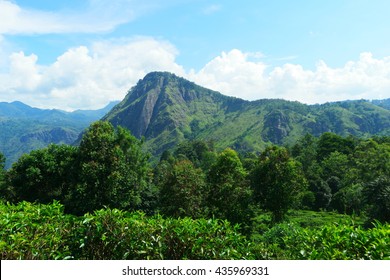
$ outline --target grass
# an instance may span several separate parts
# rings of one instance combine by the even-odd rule
[[[334,212],[302,210],[290,210],[288,213],[284,222],[298,225],[303,228],[320,228],[324,226],[328,226],[348,223],[348,222],[352,221],[356,225],[364,226],[365,221],[364,217],[341,214]],[[271,221],[271,213],[267,212],[260,212],[253,220],[253,224],[252,237],[256,238],[264,233],[274,226]]]
[[[321,227],[325,225],[338,224],[352,220],[356,225],[364,225],[364,218],[357,216],[352,216],[344,214],[340,214],[335,212],[331,212],[321,211],[320,212],[305,210],[295,210],[289,212],[287,217],[287,221],[297,224],[304,228],[310,227],[313,228],[317,228]]]

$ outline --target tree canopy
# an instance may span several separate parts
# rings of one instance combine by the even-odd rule
[[[369,220],[388,221],[388,183],[390,171],[390,142],[388,137],[378,137],[367,139],[359,139],[327,133],[318,138],[308,134],[289,148],[270,145],[259,155],[252,153],[241,154],[230,148],[217,152],[210,142],[197,140],[184,142],[175,149],[164,151],[158,164],[152,167],[148,155],[143,149],[143,140],[137,139],[127,130],[101,121],[93,124],[84,132],[79,146],[51,145],[22,156],[9,170],[4,170],[4,156],[0,155],[0,194],[2,199],[13,202],[26,201],[44,203],[59,200],[65,207],[65,212],[79,215],[106,207],[131,211],[141,210],[148,214],[160,213],[166,216],[199,218],[204,217],[225,219],[249,228],[255,214],[265,210],[273,214],[273,222],[281,222],[289,209],[305,209],[319,211],[336,211],[340,213],[366,215]]]
[[[281,147],[273,146],[268,148],[260,155],[258,165],[253,172],[252,177],[252,183],[255,193],[256,199],[262,207],[272,212],[274,220],[277,222],[282,220],[286,213],[291,207],[298,206],[300,202],[301,194],[307,189],[307,182],[302,170],[300,163],[290,157],[288,153],[287,149]]]
[[[136,210],[141,204],[141,196],[147,187],[149,167],[148,156],[142,150],[142,142],[131,135],[129,131],[119,127],[115,129],[110,123],[100,121],[91,125],[83,136],[79,148],[67,145],[51,145],[44,149],[36,150],[23,156],[16,162],[8,173],[8,180],[16,201],[24,200],[45,203],[55,200],[60,200],[65,206],[67,212],[81,214],[105,207],[115,207],[128,210]]]

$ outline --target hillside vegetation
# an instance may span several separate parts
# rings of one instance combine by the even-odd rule
[[[97,117],[96,112],[66,112],[35,109],[20,103],[0,104],[1,147],[15,156],[21,151],[26,152],[6,168],[7,156],[0,153],[0,255],[2,259],[390,259],[390,113],[387,100],[369,102],[362,100],[310,105],[280,100],[246,101],[203,88],[169,73],[154,72],[149,74],[129,91],[125,99],[106,114],[103,121],[93,122],[81,135],[77,135],[87,121]],[[79,145],[69,145],[77,137]],[[90,117],[80,117],[81,113]]]
[[[78,138],[80,133],[94,121],[98,120],[103,116],[117,103],[115,102],[100,110],[80,110],[72,112],[68,112],[57,110],[45,110],[31,107],[20,102],[14,102],[10,103],[0,102],[0,151],[7,157],[6,167],[9,168],[22,154],[27,153],[33,150],[43,148],[51,144],[73,144]]]
[[[158,156],[166,150],[174,147],[184,140],[201,140],[214,142],[217,149],[221,150],[230,147],[242,152],[251,151],[261,151],[267,146],[274,144],[281,145],[292,144],[308,133],[317,137],[326,132],[332,132],[342,136],[353,135],[359,137],[366,137],[374,135],[390,135],[390,112],[387,106],[388,100],[378,101],[372,103],[364,100],[329,103],[321,105],[306,105],[301,103],[282,100],[268,99],[249,102],[241,99],[225,96],[219,93],[199,86],[189,81],[166,72],[154,72],[149,74],[130,90],[124,100],[111,110],[103,119],[109,121],[115,126],[119,125],[128,129],[138,138],[145,137],[145,148],[154,156]]]
[[[325,225],[320,228],[303,228],[293,224],[280,224],[270,229],[259,239],[252,241],[239,232],[237,226],[232,226],[229,222],[212,219],[199,219],[195,220],[188,218],[177,219],[158,216],[148,217],[139,212],[131,213],[115,210],[101,210],[79,217],[63,214],[63,207],[56,202],[48,205],[42,205],[23,202],[16,205],[6,205],[0,202],[0,256],[2,260],[17,259],[33,259],[37,260],[60,259],[114,260],[179,259],[215,259],[219,260],[224,259],[390,259],[389,241],[390,224],[376,224],[373,228],[364,229],[351,223]]]
[[[289,147],[271,145],[259,153],[240,153],[230,147],[218,152],[211,143],[197,140],[183,142],[170,151],[165,151],[156,165],[152,167],[143,148],[144,143],[124,128],[100,121],[92,124],[83,135],[79,147],[64,145],[53,145],[24,155],[8,170],[0,169],[0,248],[1,259],[241,259],[390,259],[390,176],[390,140],[387,136],[368,138],[344,137],[328,132],[318,137],[307,134]],[[6,159],[1,155],[0,164]]]
[[[114,108],[115,102],[100,110],[66,112],[58,110],[43,110],[30,107],[20,102],[5,103],[0,101],[0,150],[6,157],[6,167],[9,168],[22,154],[54,144],[66,144],[79,143],[81,133],[89,124],[102,118],[109,121],[115,126],[120,125],[130,130],[132,134],[138,138],[144,137],[145,141],[144,149],[153,155],[151,159],[155,164],[163,152],[174,147],[185,140],[195,140],[212,141],[219,151],[229,147],[241,152],[260,152],[266,147],[273,144],[282,145],[291,145],[308,133],[318,137],[325,132],[332,132],[342,136],[353,135],[359,137],[368,137],[376,135],[390,135],[390,122],[389,99],[368,101],[349,101],[330,103],[319,105],[307,105],[283,100],[267,99],[249,102],[241,99],[225,96],[219,93],[199,86],[189,81],[166,72],[152,72],[130,89],[123,101]]]

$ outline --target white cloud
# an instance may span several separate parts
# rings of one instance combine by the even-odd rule
[[[254,95],[265,90],[264,78],[264,72],[266,68],[265,64],[261,62],[254,62],[250,61],[250,54],[246,54],[236,49],[234,49],[229,52],[224,52],[219,56],[210,61],[206,66],[197,73],[193,71],[188,75],[188,78],[202,85],[221,92],[228,95],[239,97],[245,99],[254,99]]]
[[[14,53],[10,55],[9,72],[0,75],[0,100],[5,101],[19,100],[33,106],[44,108],[59,108],[68,110],[82,108],[100,108],[112,100],[119,100],[123,98],[129,88],[151,71],[167,71],[174,72],[180,75],[184,75],[184,69],[175,62],[177,51],[169,42],[160,41],[150,38],[136,38],[131,40],[109,41],[96,43],[89,47],[85,46],[70,49],[59,57],[53,64],[46,66],[39,65],[37,55],[27,55],[23,53]]]
[[[124,0],[118,0],[114,1],[108,0],[89,0],[86,9],[82,11],[45,11],[30,9],[26,9],[8,0],[0,0],[0,34],[38,34],[61,33],[80,33],[103,32],[111,30],[121,24],[132,21],[138,16],[145,12],[158,6],[156,1]]]
[[[208,87],[226,94],[250,100],[265,98],[280,98],[298,101],[311,104],[350,99],[377,99],[390,97],[390,56],[382,59],[375,59],[371,53],[362,53],[357,61],[350,61],[340,68],[330,68],[324,61],[319,62],[314,70],[305,70],[301,65],[288,63],[277,67],[272,68],[261,62],[251,61],[250,55],[237,50],[233,50],[227,53],[224,52],[210,62],[202,69],[196,73],[192,71],[188,77],[203,86]]]
[[[276,67],[264,64],[262,54],[245,53],[237,49],[222,53],[204,66],[200,71],[186,70],[176,62],[178,50],[168,42],[145,37],[96,42],[88,46],[81,46],[67,50],[50,65],[40,65],[38,55],[19,52],[8,54],[5,65],[0,73],[0,101],[8,101],[19,100],[33,106],[44,108],[78,109],[99,108],[105,105],[110,101],[122,99],[128,90],[150,71],[169,71],[189,79],[203,86],[219,91],[224,94],[250,100],[265,98],[280,98],[299,101],[311,104],[350,99],[378,99],[390,97],[390,57],[377,59],[370,53],[362,53],[356,61],[350,61],[340,68],[329,67],[324,61],[319,61],[313,70],[304,69],[301,65],[288,63]]]
[[[34,54],[27,56],[22,52],[18,53],[13,53],[10,57],[10,65],[11,63],[10,70],[11,68],[10,76],[13,83],[12,83],[11,87],[16,89],[30,91],[35,89],[39,84],[41,79],[41,75],[39,73],[38,67],[36,63],[39,58]]]

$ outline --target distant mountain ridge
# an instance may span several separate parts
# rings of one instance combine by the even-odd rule
[[[390,110],[390,98],[386,99],[380,100],[372,100],[372,103],[376,105],[384,108]]]
[[[122,102],[115,106],[103,119],[109,121],[114,125],[120,125],[127,128],[137,137],[144,137],[146,148],[154,155],[158,155],[182,141],[188,139],[200,139],[213,141],[218,148],[232,147],[242,151],[258,151],[270,144],[289,144],[294,142],[305,134],[310,133],[317,136],[325,132],[332,132],[345,136],[349,134],[359,136],[382,135],[390,135],[390,112],[388,108],[364,100],[336,102],[319,105],[308,105],[297,102],[273,99],[266,99],[254,101],[247,101],[237,98],[225,96],[218,92],[210,90],[168,72],[152,72],[147,75],[130,90]],[[387,104],[385,99],[382,103]]]
[[[103,108],[96,110],[76,110],[72,112],[63,111],[58,109],[41,109],[33,107],[19,101],[9,102],[0,102],[0,117],[13,118],[35,118],[39,119],[52,118],[56,118],[73,119],[77,120],[77,118],[82,117],[91,120],[95,120],[97,116],[98,118],[110,111],[120,101],[115,101],[111,102]]]
[[[52,143],[59,144],[72,144],[83,130],[92,122],[98,120],[114,107],[119,102],[113,102],[109,104],[104,108],[97,110],[78,110],[73,112],[69,112],[53,109],[53,110],[33,108],[19,101],[9,103],[5,102],[0,102],[0,151],[6,156],[6,167],[10,167],[11,163],[17,160],[23,153],[27,153],[34,149],[42,148]]]

